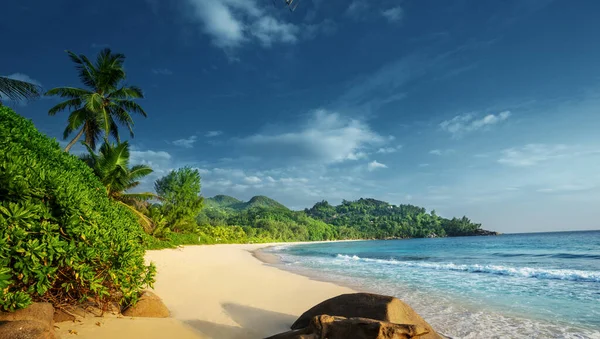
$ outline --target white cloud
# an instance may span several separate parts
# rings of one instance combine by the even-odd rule
[[[367,167],[369,171],[373,171],[380,168],[387,168],[388,166],[382,163],[380,163],[375,160],[371,162],[367,165]]]
[[[355,160],[364,159],[368,157],[368,154],[364,152],[359,152],[355,153],[351,153],[347,155],[346,159],[349,160]]]
[[[566,184],[564,185],[558,185],[560,186],[538,189],[537,192],[544,193],[564,193],[584,191],[589,190],[594,188],[596,186],[589,184]]]
[[[434,149],[429,151],[429,154],[433,155],[442,156],[451,154],[455,152],[453,149]]]
[[[172,144],[180,147],[187,148],[193,148],[194,143],[197,141],[197,136],[194,135],[187,138],[181,139],[176,140],[172,142]]]
[[[511,116],[511,111],[504,111],[495,115],[493,114],[489,114],[479,120],[472,114],[465,114],[456,116],[449,120],[444,121],[439,125],[441,129],[450,133],[455,137],[459,137],[467,133],[484,129],[497,124],[506,120]]]
[[[362,16],[366,10],[368,10],[369,6],[367,2],[363,0],[353,0],[347,8],[346,10],[346,14],[353,17],[358,18]]]
[[[299,32],[299,28],[295,24],[281,22],[270,16],[266,16],[261,18],[252,25],[251,34],[257,38],[264,46],[268,47],[277,42],[289,43],[293,43],[298,40],[297,36]]]
[[[368,125],[361,121],[343,117],[338,114],[324,110],[316,110],[306,124],[292,131],[274,134],[258,134],[239,140],[241,144],[248,147],[259,146],[259,150],[263,155],[266,148],[273,154],[279,153],[283,156],[301,158],[324,163],[340,162],[346,160],[355,160],[366,157],[364,148],[386,144],[386,138],[372,131]]]
[[[255,176],[249,176],[244,178],[244,181],[249,184],[258,184],[262,182],[262,181],[259,177]]]
[[[498,160],[499,163],[510,166],[519,167],[526,167],[533,166],[546,161],[563,157],[569,155],[568,148],[566,145],[558,144],[559,145],[536,144],[528,144],[520,148],[512,148],[503,150],[501,156]]]
[[[215,130],[217,131],[208,131],[205,135],[205,137],[210,138],[219,136],[223,134],[223,132],[221,131]]]
[[[156,75],[171,75],[174,73],[170,70],[165,68],[154,68],[156,69],[152,69],[152,73]]]
[[[381,14],[390,22],[398,22],[402,20],[403,16],[404,13],[402,8],[398,6],[399,7],[388,8],[390,9],[383,10]]]
[[[385,154],[394,153],[402,149],[403,145],[399,145],[395,147],[387,147],[379,148],[376,152],[376,153]],[[391,140],[393,140],[392,138]]]
[[[242,44],[256,39],[266,47],[276,42],[287,43],[293,43],[297,41],[300,30],[296,25],[281,21],[276,18],[265,13],[256,0],[186,0],[192,9],[193,19],[201,23],[203,32],[211,36],[214,44],[220,48],[231,49],[238,47]]]

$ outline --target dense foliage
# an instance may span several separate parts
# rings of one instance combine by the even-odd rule
[[[200,195],[201,186],[200,175],[197,169],[193,169],[188,167],[184,167],[170,172],[168,175],[156,181],[155,188],[157,194],[161,197],[162,203],[160,207],[160,211],[165,220],[166,224],[173,230],[186,231],[193,230],[196,225],[196,218],[200,212],[203,206],[203,199]]]
[[[245,240],[249,242],[284,241],[306,241],[348,239],[375,239],[472,235],[477,234],[481,225],[470,222],[469,218],[447,219],[437,216],[435,212],[427,213],[424,208],[410,205],[396,206],[372,199],[360,199],[354,202],[344,201],[339,206],[333,206],[325,201],[315,204],[312,208],[301,211],[292,211],[271,199],[264,197],[254,197],[248,202],[242,202],[234,198],[220,195],[206,200],[206,207],[198,217],[198,224],[202,226],[199,234],[209,234],[210,228],[239,227],[244,231],[246,238],[238,232],[236,237],[219,235],[223,242],[230,242],[234,238],[241,242]],[[257,200],[268,203],[256,204]]]
[[[42,300],[49,301],[56,305],[90,299],[100,303],[107,301],[116,301],[122,303],[135,302],[141,289],[153,284],[155,270],[153,266],[146,266],[144,262],[144,250],[141,244],[144,233],[131,212],[108,197],[106,189],[86,164],[76,157],[62,151],[57,142],[38,132],[31,122],[21,117],[6,107],[0,107],[0,308],[10,310],[24,307],[33,301]]]
[[[482,225],[473,223],[466,217],[459,219],[446,219],[439,216],[433,211],[429,214],[424,208],[412,205],[401,205],[397,206],[373,199],[361,199],[352,202],[344,200],[339,206],[333,206],[325,201],[317,203],[312,208],[304,210],[307,215],[339,227],[346,227],[358,233],[361,237],[378,239],[389,238],[410,238],[415,237],[472,235],[477,233]]]

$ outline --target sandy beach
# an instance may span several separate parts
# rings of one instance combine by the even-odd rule
[[[154,292],[160,296],[171,312],[171,318],[163,319],[139,318],[89,318],[80,323],[59,322],[57,331],[64,339],[74,335],[68,331],[77,331],[77,338],[132,338],[136,337],[153,338],[213,338],[224,339],[261,338],[288,330],[298,316],[316,304],[326,299],[353,290],[330,283],[317,281],[309,278],[281,270],[254,258],[252,251],[272,244],[228,245],[190,246],[182,248],[147,252],[146,259],[155,263],[158,271]],[[260,259],[268,261],[269,257]]]

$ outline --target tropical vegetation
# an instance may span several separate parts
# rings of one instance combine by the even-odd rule
[[[59,87],[51,89],[44,94],[48,96],[57,96],[66,100],[56,105],[49,110],[48,114],[53,116],[62,111],[67,110],[71,111],[68,119],[68,123],[63,133],[63,138],[68,138],[74,131],[78,132],[65,148],[67,152],[83,135],[87,144],[91,149],[95,149],[99,139],[104,133],[104,141],[107,143],[111,134],[118,143],[120,139],[118,128],[118,124],[126,126],[133,138],[133,120],[130,114],[137,113],[144,117],[148,116],[144,110],[134,99],[144,98],[142,90],[138,87],[124,84],[126,76],[123,66],[125,55],[118,53],[113,53],[108,48],[101,51],[93,64],[85,55],[78,55],[70,51],[66,51],[75,65],[80,80],[86,88],[66,87]]]
[[[144,234],[135,217],[129,210],[109,197],[104,186],[91,168],[78,158],[62,151],[56,141],[47,137],[36,130],[32,123],[6,107],[0,107],[0,309],[11,310],[24,307],[33,301],[49,301],[56,305],[84,301],[90,299],[102,303],[114,301],[124,304],[135,302],[142,288],[153,285],[155,268],[144,264],[144,251],[141,240]]]

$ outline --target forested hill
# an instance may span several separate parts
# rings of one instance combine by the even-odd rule
[[[398,237],[396,238],[439,236],[460,236],[490,234],[494,232],[481,230],[481,224],[471,222],[467,217],[447,219],[439,216],[432,210],[429,214],[425,208],[412,205],[393,205],[379,200],[362,198],[356,201],[343,201],[339,206],[332,206],[326,201],[319,202],[309,209],[304,209],[307,215],[338,227],[351,227],[363,234],[367,234],[371,237],[377,238]]]
[[[325,201],[316,203],[312,208],[301,211],[293,211],[274,200],[263,196],[252,197],[247,203],[226,195],[219,195],[207,199],[205,208],[198,218],[198,224],[202,226],[238,226],[237,232],[255,240],[292,241],[326,240],[345,239],[376,239],[455,236],[495,234],[480,229],[480,224],[472,223],[467,217],[447,219],[440,217],[433,211],[429,213],[422,207],[410,205],[392,205],[386,202],[370,199],[360,199],[356,201],[343,201],[339,206],[334,206]]]
[[[205,208],[213,208],[228,209],[238,211],[246,210],[251,208],[260,207],[282,209],[288,209],[284,205],[272,199],[265,196],[255,196],[251,198],[248,202],[244,202],[240,200],[230,196],[224,195],[216,195],[215,197],[209,198],[205,200]]]

